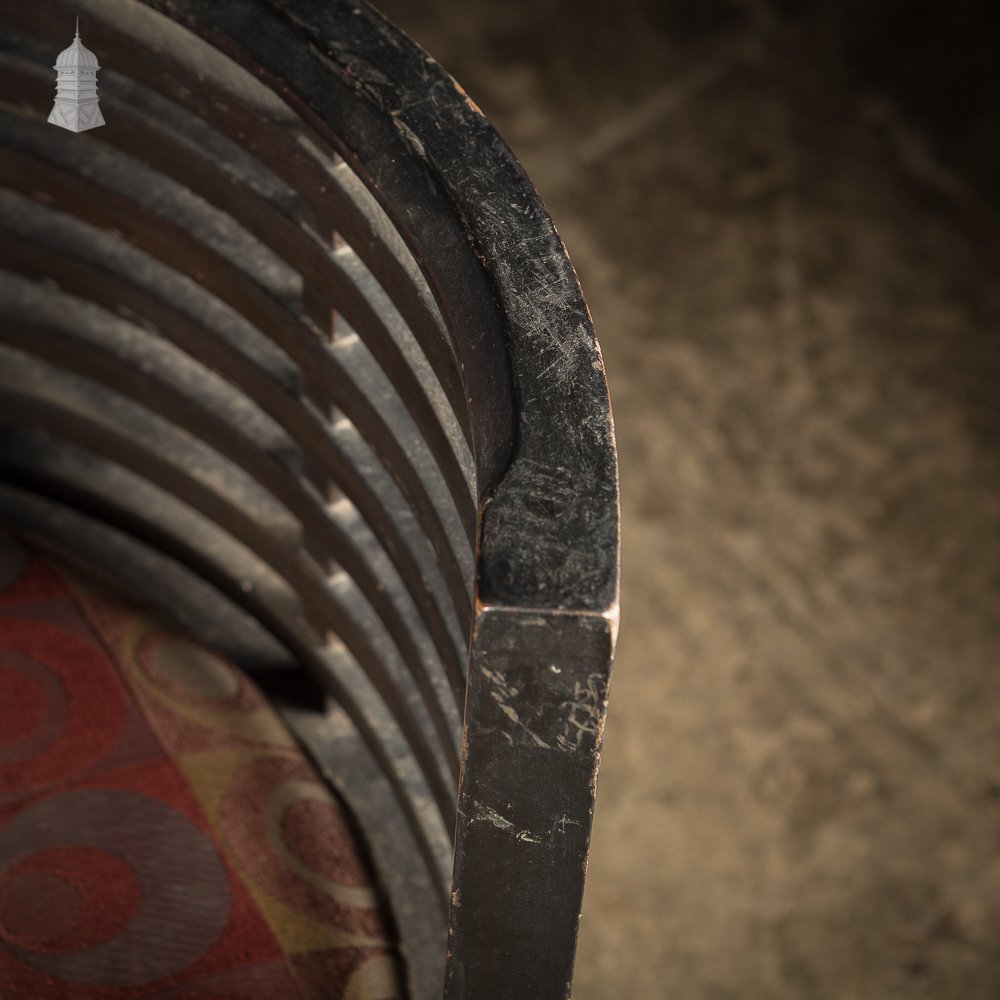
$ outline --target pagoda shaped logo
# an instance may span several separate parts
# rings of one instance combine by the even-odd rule
[[[97,72],[100,67],[96,55],[83,45],[79,33],[79,21],[77,17],[76,32],[72,45],[58,55],[54,68],[57,72],[57,94],[48,122],[76,132],[91,129],[105,124],[98,102],[97,89]]]

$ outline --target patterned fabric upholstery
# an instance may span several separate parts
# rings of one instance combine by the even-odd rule
[[[0,534],[0,998],[230,998],[341,997],[347,1000],[388,1000],[402,995],[388,920],[346,814],[255,687],[231,665]]]

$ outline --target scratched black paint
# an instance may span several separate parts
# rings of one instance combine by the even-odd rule
[[[316,177],[295,141],[301,129],[342,155],[410,249],[441,313],[462,377],[447,392],[468,410],[459,414],[474,449],[478,522],[475,580],[464,579],[446,526],[427,533],[470,641],[467,692],[458,669],[449,676],[465,706],[448,932],[447,997],[554,999],[568,997],[617,619],[619,539],[617,469],[607,388],[592,325],[569,259],[527,176],[490,125],[450,77],[427,55],[359,0],[143,0],[251,72],[292,110],[262,112],[234,101],[224,122],[251,153],[234,189],[188,167],[169,129],[108,124],[106,141],[138,157],[154,148],[176,176],[248,223],[264,210],[287,255],[299,252],[299,234],[281,220],[312,226]],[[261,574],[247,591],[226,550],[216,557],[188,537],[169,506],[141,508],[142,491],[112,499],[95,469],[73,471],[54,444],[48,468],[39,467],[47,438],[19,437],[3,457],[18,493],[4,498],[3,510],[73,546],[81,559],[129,566],[133,583],[151,558],[163,577],[178,572],[153,551],[175,556],[194,579],[207,581],[266,630],[257,649],[276,638],[345,706],[325,714],[291,699],[284,705],[289,722],[359,815],[394,908],[413,997],[438,996],[445,975],[444,906],[449,893],[441,843],[426,810],[455,808],[446,764],[422,748],[427,719],[393,729],[407,707],[355,610],[335,607],[303,565],[331,528],[295,490],[317,465],[331,471],[363,512],[378,507],[357,467],[364,453],[343,434],[335,447],[310,421],[343,387],[316,379],[323,360],[291,332],[281,346],[297,361],[286,374],[271,346],[295,304],[294,278],[268,252],[243,251],[225,218],[190,217],[200,239],[186,237],[160,203],[172,189],[160,183],[130,196],[127,168],[93,139],[73,148],[89,154],[73,164],[50,135],[10,120],[4,184],[27,194],[26,171],[54,206],[138,246],[155,247],[176,269],[194,268],[211,294],[224,296],[268,336],[240,335],[230,344],[186,334],[171,312],[136,297],[149,322],[271,407],[294,433],[279,476],[270,464],[285,446],[244,453],[246,435],[194,415],[151,374],[131,377],[116,359],[103,359],[50,329],[12,346],[43,356],[45,343],[118,390],[142,394],[287,499],[291,522],[206,491],[159,453],[175,438],[151,433],[144,445],[101,423],[99,391],[72,404],[94,416],[83,442],[84,424],[19,384],[4,397],[25,421],[48,421],[49,430],[125,461],[134,472],[224,523],[292,587]],[[89,252],[88,272],[46,253],[33,209],[1,247],[6,265],[35,278],[56,267],[64,282],[126,298],[129,267],[149,287],[170,285],[125,247]],[[96,17],[88,35],[122,74],[159,73],[159,90],[213,121],[212,88],[167,55],[145,58],[126,28]],[[384,251],[387,237],[364,227],[366,209],[338,186],[336,215],[418,333],[424,316],[407,275]],[[436,511],[361,390],[340,399],[371,432],[380,457],[426,524]],[[337,626],[379,693],[360,694],[319,654],[328,622]],[[6,50],[46,34],[69,5],[53,0],[4,13],[25,34]],[[391,523],[382,523],[379,538],[418,600],[423,599],[421,572]],[[360,554],[347,568],[379,611],[377,584]],[[439,649],[447,647],[447,631],[432,594],[421,606]],[[311,408],[300,413],[257,377],[272,372]],[[184,121],[175,126],[200,153],[221,142]],[[306,287],[305,323],[322,323],[325,299]],[[208,308],[186,287],[173,297],[192,317]],[[116,183],[122,192],[95,206],[89,185]],[[140,90],[133,94],[153,121],[166,108]],[[335,768],[343,754],[359,762],[353,781]],[[440,441],[429,417],[414,409],[425,438]],[[35,79],[11,68],[12,92]],[[353,553],[349,537],[330,533],[330,545]],[[290,186],[274,185],[270,175],[284,170]],[[378,345],[378,317],[366,332]],[[395,363],[386,341],[381,364]],[[270,173],[253,166],[270,155]],[[437,351],[428,326],[424,347]]]

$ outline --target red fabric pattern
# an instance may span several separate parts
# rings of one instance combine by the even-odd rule
[[[100,593],[0,535],[0,998],[85,1000],[342,997],[346,1000],[389,1000],[401,996],[396,956],[379,898],[342,809],[256,689],[243,675],[208,651],[161,628],[154,620]]]

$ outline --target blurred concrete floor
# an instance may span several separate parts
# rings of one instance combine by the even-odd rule
[[[676,0],[560,3],[556,0],[382,0],[380,7],[456,75],[519,155],[552,212],[580,273],[606,357],[621,451],[624,519],[623,622],[602,771],[575,991],[576,1000],[604,998],[943,998],[1000,998],[1000,233],[996,169],[1000,169],[1000,111],[994,53],[976,4]]]

